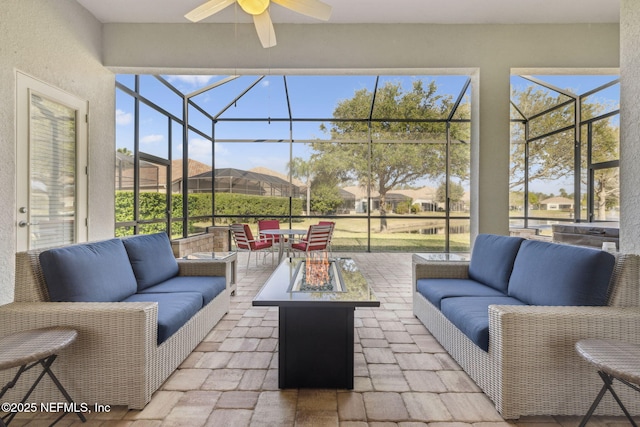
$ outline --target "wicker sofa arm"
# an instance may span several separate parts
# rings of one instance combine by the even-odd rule
[[[13,302],[0,307],[0,336],[5,336],[12,333],[28,329],[55,326],[69,327],[78,331],[78,337],[72,345],[60,353],[55,368],[56,373],[70,393],[81,398],[87,396],[101,396],[99,403],[112,404],[126,404],[140,409],[147,402],[137,389],[149,382],[149,360],[155,359],[157,344],[157,302],[143,302],[88,303],[80,302]],[[43,401],[57,397],[55,388],[43,387],[34,397]],[[125,378],[137,387],[123,388],[121,383],[110,379]],[[7,395],[5,399],[18,398],[24,391],[17,388]],[[14,373],[10,370],[0,372],[0,379],[7,382]]]
[[[510,418],[527,412],[534,401],[534,406],[543,408],[547,413],[576,414],[584,413],[601,383],[594,368],[579,357],[575,349],[575,342],[587,338],[605,338],[640,343],[640,308],[594,307],[505,306],[489,306],[489,351],[496,364],[497,381],[501,389],[501,399],[495,403],[503,412],[503,417]]]
[[[494,333],[502,346],[510,348],[528,348],[527,352],[534,351],[542,345],[556,345],[559,340],[590,338],[602,338],[617,339],[640,343],[640,330],[637,326],[640,322],[640,307],[620,307],[600,306],[596,307],[560,306],[525,306],[493,305],[489,308],[489,331],[491,340]]]
[[[217,260],[186,260],[178,259],[179,273],[180,276],[217,276],[226,277],[226,265],[225,261]]]
[[[414,291],[417,279],[432,278],[436,279],[445,278],[449,278],[464,279],[468,278],[469,268],[470,261],[440,261],[426,260],[423,258],[414,254],[412,262],[413,266],[412,270],[413,276],[413,280],[412,280]]]
[[[146,353],[142,346],[152,344],[155,348],[157,337],[157,303],[153,302],[13,302],[0,307],[0,336],[4,336],[14,332],[33,328],[46,327],[53,325],[71,327],[78,331],[78,337],[77,342],[92,341],[90,345],[96,345],[95,351],[102,347],[110,348],[119,347],[131,347],[130,353],[141,352]]]

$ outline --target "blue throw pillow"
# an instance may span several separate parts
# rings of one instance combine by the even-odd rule
[[[170,242],[165,232],[146,235],[139,235],[122,239],[129,257],[133,271],[137,280],[138,290],[142,290],[146,288],[157,284],[177,275],[179,268],[173,253]]]
[[[522,244],[515,261],[513,270],[509,284],[508,294],[528,304],[535,305],[568,306],[601,306],[606,304],[609,285],[614,268],[615,258],[612,254],[600,250],[582,247],[528,240]]]
[[[120,239],[112,239],[104,241],[74,245],[52,249],[42,252],[39,256],[40,264],[46,283],[51,301],[82,302],[114,302],[123,300],[136,292],[137,288],[135,278],[123,244]]]
[[[506,293],[508,288],[509,280],[518,251],[524,239],[517,237],[504,236],[487,234],[479,234],[474,243],[469,269],[469,278],[475,280],[500,291]]]

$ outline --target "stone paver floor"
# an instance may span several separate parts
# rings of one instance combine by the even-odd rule
[[[154,395],[150,403],[141,411],[116,407],[108,413],[89,414],[87,423],[83,424],[75,417],[67,415],[57,426],[231,426],[309,426],[372,427],[403,426],[462,427],[466,426],[491,427],[515,425],[530,427],[577,426],[581,417],[525,417],[516,422],[503,420],[490,401],[412,314],[411,277],[411,254],[363,254],[344,254],[354,258],[374,289],[381,302],[381,308],[357,309],[355,321],[355,386],[353,390],[295,389],[282,391],[277,388],[277,360],[278,312],[276,307],[252,307],[252,299],[273,270],[270,261],[256,267],[254,262],[246,269],[246,254],[239,254],[238,293],[231,298],[231,310]],[[34,419],[22,414],[12,422],[12,426],[47,426],[51,419],[45,414],[37,414]],[[625,417],[593,417],[589,426],[627,426]]]

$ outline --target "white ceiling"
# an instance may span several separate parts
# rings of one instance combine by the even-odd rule
[[[533,23],[619,23],[620,0],[322,0],[333,7],[333,12],[329,23],[432,23],[451,24],[458,23],[467,24],[478,23],[482,24]],[[104,23],[188,23],[183,15],[207,0],[77,0],[99,20]],[[251,18],[235,5],[227,8],[201,22],[222,23],[238,23],[251,22]],[[276,4],[271,4],[270,14],[274,23],[314,23],[319,21],[292,12]]]

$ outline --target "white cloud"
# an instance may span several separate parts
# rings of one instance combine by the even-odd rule
[[[116,112],[116,124],[119,125],[127,125],[131,123],[133,119],[133,117],[131,113],[127,113],[123,110],[117,109]]]
[[[143,136],[140,140],[140,142],[145,144],[159,142],[164,140],[164,136],[159,134],[150,134],[152,135],[147,135]]]
[[[225,156],[229,154],[229,150],[225,147],[219,143],[215,143],[214,148],[215,148],[215,152],[217,156],[222,155],[220,156]]]
[[[267,87],[270,86],[270,81],[266,79],[265,79],[261,82],[261,86],[263,87]]]
[[[211,166],[212,151],[211,142],[207,140],[199,138],[191,138],[189,141],[189,158],[193,159]],[[180,151],[183,147],[179,147]]]
[[[171,76],[166,76],[168,81],[171,83],[181,83],[186,84],[193,87],[199,87],[207,85],[215,76],[207,75],[173,75]]]

